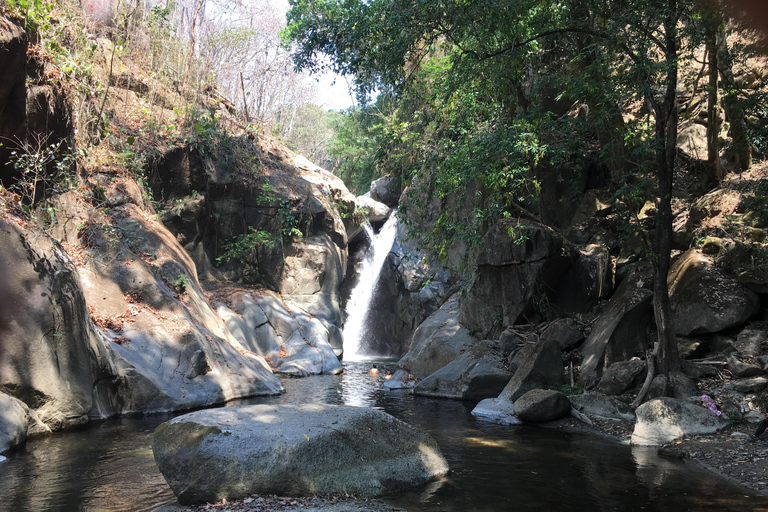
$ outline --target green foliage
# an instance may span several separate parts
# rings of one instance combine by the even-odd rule
[[[7,0],[9,6],[16,11],[17,15],[24,21],[24,27],[26,31],[48,30],[51,25],[51,14],[57,3],[53,1],[44,2],[43,0]]]
[[[260,246],[264,246],[268,248],[273,246],[274,242],[271,234],[261,229],[256,229],[252,226],[249,226],[249,232],[234,237],[224,244],[224,251],[222,255],[216,258],[217,263],[220,264],[234,260],[238,261],[249,268],[249,259],[255,249]]]
[[[181,274],[178,278],[174,283],[175,288],[180,295],[183,295],[186,291],[189,284],[189,279],[186,274]]]

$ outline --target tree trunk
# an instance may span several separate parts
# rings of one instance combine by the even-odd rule
[[[720,163],[718,134],[720,126],[720,121],[718,113],[718,78],[717,37],[717,30],[722,21],[718,14],[713,10],[705,13],[705,37],[708,59],[708,75],[709,79],[708,88],[707,117],[707,136],[709,181],[713,184],[719,183],[723,177],[723,171]]]
[[[667,15],[664,20],[665,36],[665,59],[667,64],[666,89],[662,104],[656,106],[656,116],[655,127],[657,142],[656,156],[658,168],[658,181],[660,196],[656,232],[656,256],[653,305],[659,345],[658,372],[663,375],[680,368],[680,363],[676,337],[672,323],[672,313],[667,280],[670,264],[673,232],[671,203],[678,123],[678,106],[676,92],[678,82],[676,13],[677,9],[677,0],[669,0]]]
[[[730,126],[730,133],[733,144],[734,155],[736,159],[736,169],[743,172],[749,169],[752,164],[751,150],[747,135],[747,129],[743,111],[738,99],[738,89],[733,75],[731,59],[727,44],[724,26],[721,23],[717,30],[717,57],[719,70],[723,81],[724,89],[723,103]]]

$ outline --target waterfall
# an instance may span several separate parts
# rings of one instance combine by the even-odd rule
[[[365,342],[368,336],[366,321],[379,277],[387,257],[394,243],[397,232],[397,223],[396,212],[394,209],[386,222],[375,236],[369,223],[365,225],[366,234],[373,241],[364,256],[359,275],[359,281],[352,291],[345,310],[346,320],[343,332],[345,360],[357,360],[365,358]]]

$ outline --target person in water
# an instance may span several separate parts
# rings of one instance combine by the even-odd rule
[[[369,375],[372,376],[377,376],[379,372],[379,371],[376,365],[374,364],[369,371]]]

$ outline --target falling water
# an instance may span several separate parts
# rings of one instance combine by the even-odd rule
[[[344,344],[344,360],[358,360],[366,357],[363,351],[365,347],[364,341],[368,335],[365,322],[382,268],[393,245],[397,232],[397,223],[396,212],[394,211],[376,236],[369,224],[365,224],[366,234],[373,240],[365,254],[360,271],[358,283],[352,291],[346,307],[346,320],[343,332]]]

